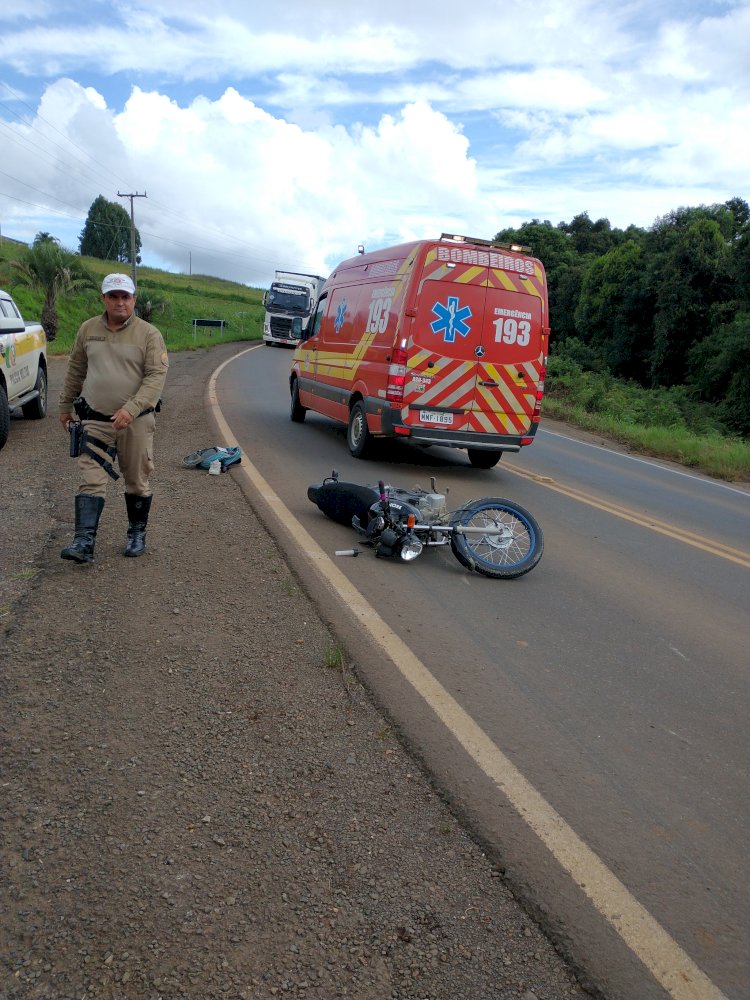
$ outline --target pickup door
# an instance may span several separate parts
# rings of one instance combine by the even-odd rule
[[[26,325],[12,299],[4,293],[0,293],[0,449],[6,443],[10,424],[10,409],[21,405],[25,418],[40,419],[47,415],[47,402],[46,338],[42,326],[35,324]]]

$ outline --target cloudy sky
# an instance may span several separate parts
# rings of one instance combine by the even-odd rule
[[[133,201],[146,264],[186,273],[209,273],[263,287],[277,267],[325,274],[363,243],[368,249],[448,231],[490,238],[500,229],[536,218],[567,222],[582,211],[618,226],[649,226],[659,216],[683,205],[713,204],[737,196],[750,200],[750,0],[473,0],[380,0],[367,4],[343,0],[264,2],[257,0],[122,0],[4,0],[0,10],[0,234],[27,241],[47,230],[75,251],[89,206],[99,194],[130,209],[125,193],[147,194]]]

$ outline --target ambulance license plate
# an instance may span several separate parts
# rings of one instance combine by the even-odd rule
[[[422,410],[420,413],[420,420],[424,423],[430,423],[448,425],[453,425],[453,414],[451,413]]]

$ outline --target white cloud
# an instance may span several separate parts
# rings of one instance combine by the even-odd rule
[[[293,265],[321,272],[355,251],[359,241],[372,242],[387,232],[405,238],[418,232],[438,230],[444,218],[467,215],[477,196],[475,164],[468,156],[468,141],[444,116],[423,103],[407,104],[398,115],[384,115],[375,127],[327,127],[316,133],[273,117],[230,88],[215,102],[200,97],[185,108],[161,94],[135,89],[120,114],[109,110],[98,93],[64,79],[47,90],[41,108],[45,121],[37,121],[30,133],[39,137],[48,133],[50,120],[80,146],[96,150],[100,165],[136,182],[128,191],[146,192],[149,198],[137,204],[137,221],[146,245],[173,264],[184,265],[186,246],[200,245],[219,255],[228,251],[249,258],[244,263],[224,265],[240,280],[262,281],[272,268]],[[94,173],[71,171],[62,179],[50,163],[38,177],[39,186],[56,189],[63,203],[78,205],[84,216],[97,193],[116,201],[115,191],[99,190],[96,165],[88,164]],[[28,171],[29,151],[22,151],[12,168],[19,177]],[[162,234],[178,246],[153,238]]]
[[[522,108],[548,109],[563,113],[578,112],[600,105],[606,97],[605,91],[585,78],[582,74],[562,69],[541,69],[531,72],[498,73],[493,75],[485,74],[463,82],[459,86],[451,104],[458,110],[486,110]]]
[[[307,0],[249,8],[240,0],[224,0],[215,13],[196,0],[136,0],[123,7],[63,1],[41,21],[38,8],[11,7],[4,43],[5,66],[20,72],[2,102],[26,118],[24,124],[6,113],[4,156],[0,169],[0,199],[4,228],[16,223],[29,238],[39,229],[55,231],[50,212],[79,216],[65,230],[74,245],[91,201],[100,193],[115,201],[118,191],[149,192],[135,207],[146,253],[182,270],[190,248],[193,266],[262,284],[274,266],[323,271],[362,242],[371,245],[452,230],[487,236],[525,216],[567,220],[582,211],[607,216],[614,225],[647,224],[677,205],[749,197],[750,69],[745,40],[750,36],[750,3],[719,0],[626,1],[616,7],[593,0],[482,0],[460,11],[445,0],[381,0],[376,9],[330,0],[311,16]],[[40,95],[38,117],[27,101],[35,86]]]
[[[50,5],[44,0],[5,0],[0,10],[0,23],[12,24],[18,21],[31,20],[48,17],[50,13]]]
[[[155,68],[155,55],[162,75],[180,79],[215,79],[223,75],[248,76],[290,68],[323,76],[396,71],[426,63],[464,70],[509,66],[554,65],[583,66],[617,57],[630,46],[626,31],[629,5],[614,9],[595,0],[538,0],[530,11],[528,0],[484,0],[457,17],[455,4],[446,0],[380,3],[369,11],[351,3],[327,4],[311,16],[308,0],[288,0],[282,12],[277,5],[261,5],[251,10],[245,5],[222,3],[220,11],[206,11],[205,4],[156,0],[147,4],[135,2],[127,6],[89,7],[85,32],[72,23],[39,25],[4,38],[4,59],[28,74],[43,71],[55,75],[88,67],[103,72],[150,72]],[[564,38],[575,44],[560,44]]]
[[[653,68],[659,75],[669,77],[688,83],[700,82],[718,78],[745,92],[750,84],[750,59],[747,54],[750,41],[750,5],[743,3],[721,17],[706,17],[695,22],[680,22],[674,18],[661,27],[655,49]]]

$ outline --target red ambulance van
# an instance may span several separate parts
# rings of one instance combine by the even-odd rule
[[[492,469],[504,451],[516,451],[532,442],[539,422],[549,338],[548,301],[544,266],[525,248],[443,233],[440,239],[418,241],[355,256],[337,266],[323,286],[313,323],[294,353],[290,376],[291,420],[302,422],[308,409],[347,424],[347,444],[353,457],[366,457],[376,437],[397,438],[419,444],[466,449],[472,466]]]

